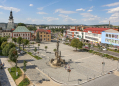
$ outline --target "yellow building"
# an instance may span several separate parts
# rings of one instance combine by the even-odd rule
[[[40,41],[45,41],[50,42],[51,40],[51,31],[50,30],[38,29],[36,31],[36,35],[38,31],[39,33]]]

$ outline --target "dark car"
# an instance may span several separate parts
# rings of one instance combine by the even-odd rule
[[[23,51],[20,51],[20,54],[25,54],[27,52]]]

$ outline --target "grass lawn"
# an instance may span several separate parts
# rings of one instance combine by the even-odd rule
[[[17,68],[18,76],[16,76],[16,67],[12,67],[11,69],[11,73],[10,70],[10,68],[8,68],[8,70],[14,80],[14,81],[19,78],[22,74],[22,72],[18,66]]]
[[[38,60],[43,58],[36,56],[35,56],[31,54],[33,53],[29,52],[27,53],[32,56]]]
[[[20,82],[18,86],[28,86],[30,83],[30,81],[26,78]]]

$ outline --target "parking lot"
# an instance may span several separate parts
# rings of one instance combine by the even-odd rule
[[[36,51],[41,53],[36,55],[38,55],[43,58],[43,59],[35,61],[30,62],[38,66],[40,70],[41,70],[57,81],[61,83],[68,84],[74,84],[72,85],[82,83],[90,79],[92,79],[105,73],[107,73],[112,70],[117,69],[118,63],[117,61],[113,61],[109,59],[104,58],[105,65],[102,65],[103,59],[102,57],[95,55],[91,54],[91,53],[79,51],[80,52],[74,52],[75,48],[70,47],[72,46],[65,45],[61,43],[59,45],[59,49],[61,52],[62,59],[65,59],[67,63],[68,62],[70,58],[72,60],[69,65],[71,70],[70,76],[66,69],[63,67],[57,68],[53,68],[48,65],[48,63],[51,58],[55,58],[54,51],[52,50],[56,48],[56,42],[47,42],[45,43],[41,43],[40,46],[40,50]],[[46,54],[45,47],[46,46],[48,46],[47,52]],[[35,47],[39,47],[37,45],[39,44],[34,44]],[[34,49],[33,45],[32,47],[32,51]],[[78,81],[80,78],[80,82]],[[50,52],[52,53],[47,53]],[[69,81],[68,79],[69,77]]]

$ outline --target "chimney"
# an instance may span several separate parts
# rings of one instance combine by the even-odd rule
[[[110,27],[110,20],[109,22],[109,29]]]

